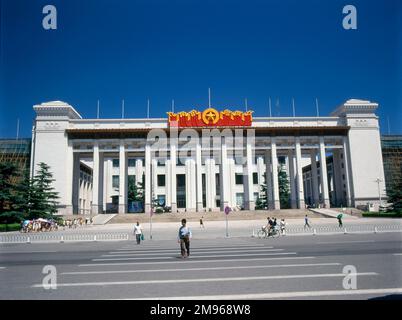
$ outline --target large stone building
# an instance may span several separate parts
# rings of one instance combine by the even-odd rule
[[[60,197],[59,212],[65,214],[88,212],[95,214],[113,210],[123,213],[128,212],[128,180],[144,181],[145,193],[145,212],[149,211],[154,198],[175,211],[213,211],[235,206],[253,210],[262,184],[267,183],[267,196],[270,209],[280,209],[278,178],[278,157],[286,159],[290,179],[292,208],[305,208],[306,202],[320,203],[323,207],[330,207],[330,191],[328,187],[327,156],[331,155],[333,159],[333,179],[339,182],[334,205],[355,206],[364,205],[368,202],[379,205],[378,178],[381,190],[385,188],[378,117],[374,114],[379,104],[360,100],[348,100],[327,117],[286,117],[279,118],[253,117],[251,112],[207,109],[202,112],[196,111],[175,113],[169,112],[167,118],[150,119],[83,119],[73,107],[61,101],[44,103],[34,106],[36,117],[32,133],[32,168],[36,168],[39,162],[45,162],[50,166],[56,180],[54,186]],[[312,182],[307,186],[303,181],[303,169],[307,165],[311,165]],[[84,165],[90,181],[83,192],[80,177]]]

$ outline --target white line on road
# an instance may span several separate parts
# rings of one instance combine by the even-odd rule
[[[371,243],[376,241],[373,240],[369,240],[365,241],[340,241],[324,242],[316,242],[319,244],[340,244],[357,243]]]
[[[81,264],[77,266],[81,267],[114,266],[130,265],[153,264],[151,265],[162,264],[175,264],[182,263],[188,264],[195,263],[200,264],[200,263],[223,262],[242,262],[259,261],[263,261],[290,260],[294,260],[301,259],[299,260],[310,259],[314,259],[317,257],[310,256],[305,257],[287,257],[265,258],[261,258],[239,259],[217,259],[207,260],[195,261],[178,259],[178,261],[153,262],[136,262],[114,263],[101,263]]]
[[[0,267],[0,271],[2,269],[5,269],[5,267]]]
[[[135,258],[115,258],[117,259],[109,258],[104,258],[106,259],[100,258],[92,259],[92,261],[114,261],[114,260],[118,261],[123,260],[121,261],[128,260],[148,260],[153,259],[151,260],[160,259],[173,259],[176,257],[137,257]]]
[[[268,249],[272,249],[275,247],[269,246],[262,247],[260,246],[256,247],[252,246],[248,247],[241,247],[219,248],[220,247],[201,248],[191,247],[191,250],[195,252],[195,251],[200,252],[212,250],[217,251],[227,251],[248,250],[259,250]],[[109,253],[113,253],[120,254],[134,252],[132,253],[143,252],[161,252],[176,251],[177,253],[178,247],[174,247],[176,248],[168,248],[164,249],[158,248],[136,249],[126,250],[117,249],[117,251],[112,251]]]
[[[219,267],[193,268],[185,268],[163,269],[158,269],[136,270],[129,270],[95,271],[73,272],[64,272],[60,275],[79,275],[102,274],[114,274],[137,273],[162,272],[171,272],[194,271],[199,271],[222,270],[252,269],[278,268],[308,267],[325,266],[337,266],[342,265],[339,263],[313,263],[309,264],[288,264],[270,265],[248,266]]]
[[[139,252],[133,253],[123,253],[119,252],[119,253],[110,252],[110,254],[101,255],[103,256],[101,257],[117,257],[122,256],[120,257],[128,256],[126,257],[133,256],[156,255],[172,255],[172,252],[152,252],[154,251],[147,253],[137,253]],[[269,252],[280,251],[284,251],[284,249],[249,249],[245,251],[248,252]],[[195,251],[198,253],[209,253],[207,254],[214,253],[224,253],[228,251],[222,250],[218,251],[213,251],[203,252]],[[239,252],[245,252],[242,250],[230,251],[230,253]],[[193,256],[195,256],[194,254],[195,250],[191,250]],[[177,252],[177,249],[174,251]]]
[[[93,286],[102,286],[125,285],[153,284],[167,284],[190,283],[222,282],[243,281],[266,280],[300,279],[301,278],[305,279],[308,278],[322,278],[345,277],[345,273],[336,273],[332,274],[314,274],[292,275],[261,276],[247,277],[239,277],[217,278],[207,278],[185,279],[154,280],[123,281],[109,282],[89,282],[67,283],[58,283],[57,286],[60,287],[70,287]],[[368,272],[364,273],[352,273],[348,275],[355,276],[374,276],[379,274],[373,272]],[[43,284],[36,284],[31,287],[38,288],[43,288]]]
[[[398,294],[402,293],[402,288],[386,288],[382,289],[371,289],[349,290],[339,290],[317,291],[284,292],[270,293],[239,294],[231,295],[218,295],[196,296],[168,297],[164,297],[123,299],[118,300],[240,300],[253,299],[251,300],[260,299],[280,299],[289,298],[318,297],[333,296],[356,295],[369,295],[373,294],[377,295],[392,294]]]
[[[253,245],[239,245],[219,246],[220,245],[210,246],[194,247],[194,249],[201,250],[220,249],[224,250],[225,249],[250,248],[257,247],[274,248],[271,246],[266,246],[263,244],[255,244]],[[146,250],[150,249],[169,250],[174,250],[174,248],[170,247],[162,248],[164,247],[158,246],[149,246],[149,247],[145,245],[132,245],[129,247],[125,247],[115,250],[122,251],[129,251],[133,250],[137,251],[137,249],[146,251]]]
[[[402,253],[396,253],[392,255],[398,256],[402,256]]]
[[[291,255],[298,254],[295,252],[290,252],[286,253],[249,253],[239,254],[217,255],[206,255],[200,256],[196,255],[191,258],[205,258],[224,257],[231,257],[252,256],[262,256],[283,255]],[[92,259],[92,261],[121,261],[149,259],[170,259],[174,257],[163,257],[157,256],[155,257],[148,257],[144,258],[140,257],[118,258],[100,258]]]

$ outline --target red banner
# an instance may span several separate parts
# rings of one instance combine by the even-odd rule
[[[187,112],[180,112],[178,113],[168,112],[168,118],[169,126],[174,127],[209,127],[242,126],[252,126],[252,115],[253,111],[246,111],[248,112],[225,110],[220,112],[213,108],[208,108],[202,112],[194,110]]]

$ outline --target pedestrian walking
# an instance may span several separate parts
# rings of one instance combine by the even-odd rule
[[[285,219],[282,219],[280,222],[280,226],[281,234],[284,235],[286,234],[286,229],[285,231],[286,227],[286,224]]]
[[[341,214],[340,213],[337,217],[339,225],[339,228],[343,227],[342,219],[343,215]]]
[[[201,228],[205,229],[205,227],[203,221],[203,215],[200,219],[200,230]]]
[[[181,222],[182,226],[179,228],[178,237],[178,243],[180,243],[181,255],[182,258],[187,258],[190,254],[190,239],[192,236],[191,230],[186,225],[186,219],[182,219]]]
[[[309,227],[307,228],[311,228],[310,223],[309,225],[309,220],[307,215],[305,215],[305,220],[304,218],[305,221],[304,228]]]
[[[140,225],[138,221],[137,221],[135,226],[134,227],[134,233],[136,237],[137,246],[138,245],[139,245],[141,241],[142,240],[143,240],[142,226]]]

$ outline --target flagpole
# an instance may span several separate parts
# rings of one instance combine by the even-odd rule
[[[248,110],[248,102],[246,97],[245,99],[245,105],[246,113]]]
[[[210,109],[211,107],[211,91],[209,87],[208,89],[208,103]]]
[[[124,98],[122,101],[122,117],[124,120],[125,115],[124,114],[125,109],[124,111]]]
[[[292,98],[292,102],[293,114],[294,119],[295,117],[295,105],[294,98]]]
[[[16,136],[16,140],[20,139],[19,138],[19,132],[20,120],[21,119],[17,118],[17,130],[16,134],[17,132]]]
[[[173,98],[172,101],[172,112],[174,113],[175,102]]]
[[[269,113],[271,119],[272,117],[272,109],[271,102],[271,98],[269,98]]]
[[[319,117],[319,109],[318,98],[316,98],[316,109],[317,117]]]
[[[147,103],[147,117],[149,120],[150,114],[150,101],[148,98]]]
[[[99,100],[97,100],[97,119],[99,119],[99,110],[100,112],[99,107]]]

